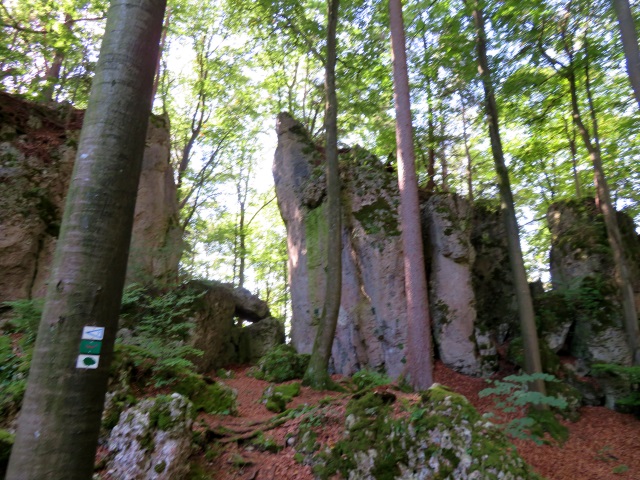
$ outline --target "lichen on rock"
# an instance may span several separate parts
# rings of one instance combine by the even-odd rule
[[[343,478],[368,480],[431,479],[517,479],[528,480],[540,478],[533,471],[518,455],[501,430],[483,418],[465,398],[439,385],[434,385],[422,395],[420,401],[408,406],[401,415],[393,416],[391,405],[395,397],[381,394],[374,390],[350,401],[347,407],[345,425],[345,437],[330,448],[321,448],[314,458],[314,472],[319,479],[327,479],[339,472]]]
[[[144,400],[123,412],[118,423],[111,432],[107,445],[110,455],[106,469],[110,478],[118,480],[179,480],[185,478],[189,470],[188,458],[191,453],[191,427],[192,423],[191,402],[181,395],[176,393],[170,396],[162,395]]]

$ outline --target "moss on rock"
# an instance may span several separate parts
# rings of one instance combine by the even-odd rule
[[[278,345],[261,358],[254,373],[256,378],[272,382],[279,383],[291,380],[302,378],[306,370],[309,360],[309,354],[298,354],[292,345]]]
[[[460,479],[477,478],[490,479],[507,478],[528,480],[540,478],[532,470],[517,454],[514,448],[498,428],[485,420],[465,398],[439,385],[435,385],[424,393],[420,401],[407,407],[407,414],[396,418],[391,413],[390,398],[372,391],[349,402],[346,414],[346,436],[329,449],[322,449],[315,459],[314,473],[321,479],[327,479],[338,473],[347,478],[387,480],[423,478],[440,479],[451,478]]]

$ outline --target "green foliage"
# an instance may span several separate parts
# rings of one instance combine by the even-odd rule
[[[286,406],[292,399],[300,394],[301,387],[299,382],[289,383],[291,384],[277,385],[271,385],[264,390],[261,400],[265,405],[268,410],[276,413],[280,413],[286,411]]]
[[[278,444],[274,438],[266,436],[263,432],[259,432],[257,436],[251,441],[251,445],[252,445],[261,451],[266,451],[272,453],[276,453],[280,451],[284,446]]]
[[[543,373],[511,375],[501,380],[489,380],[493,387],[487,388],[478,393],[481,398],[491,395],[495,396],[494,400],[497,408],[508,414],[516,413],[523,415],[508,422],[502,426],[505,432],[514,438],[530,440],[537,444],[545,443],[544,436],[545,432],[549,433],[556,441],[563,443],[567,438],[568,432],[567,428],[560,424],[550,408],[562,410],[567,408],[567,401],[563,398],[543,394],[539,392],[528,390],[527,385],[539,380],[546,382],[559,382],[557,378],[552,375]]]
[[[194,412],[201,411],[212,414],[216,414],[233,415],[237,414],[237,407],[236,403],[237,393],[232,389],[220,382],[208,384],[201,375],[190,372],[183,372],[176,380],[173,390],[186,396],[194,403]]]
[[[636,417],[640,418],[640,366],[628,366],[613,364],[592,364],[592,375],[597,378],[608,379],[628,387],[628,396],[616,399],[616,408],[628,413],[633,413]]]
[[[190,358],[202,355],[201,351],[185,343],[194,326],[190,314],[204,292],[185,286],[160,291],[134,284],[126,288],[123,295],[121,313],[122,324],[131,328],[133,337],[127,342],[138,348],[127,348],[135,366],[150,365],[151,374],[157,386],[170,385],[176,382],[176,373],[193,370],[194,366]]]
[[[279,383],[295,379],[301,379],[305,373],[309,360],[309,354],[298,354],[293,346],[284,344],[276,346],[260,359],[256,368],[253,372],[255,378],[272,382]]]
[[[5,331],[21,334],[21,344],[24,349],[29,349],[35,342],[42,313],[44,303],[44,299],[32,299],[30,300],[21,300],[5,302],[1,305],[10,307],[12,311],[10,320],[4,328]]]
[[[26,388],[26,382],[34,344],[42,311],[42,299],[10,301],[2,304],[11,308],[10,319],[4,326],[0,339],[0,418],[5,420],[18,411]]]
[[[391,379],[385,374],[374,371],[364,369],[355,373],[351,378],[352,381],[356,386],[358,390],[361,390],[378,386],[386,385],[391,383]]]
[[[0,429],[0,465],[8,461],[10,452],[14,442],[15,435],[4,429]]]

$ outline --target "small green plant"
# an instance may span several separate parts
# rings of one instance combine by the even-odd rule
[[[552,409],[563,410],[567,408],[567,400],[529,390],[527,386],[533,382],[540,380],[547,382],[559,382],[555,376],[543,373],[528,374],[510,375],[501,380],[489,380],[493,386],[479,392],[480,398],[493,395],[496,407],[505,413],[520,413],[519,417],[513,419],[501,426],[507,434],[514,438],[530,440],[537,444],[543,444],[545,432],[550,434],[556,441],[563,443],[567,439],[568,429],[559,423]]]
[[[271,385],[266,388],[262,396],[262,400],[268,410],[276,413],[280,413],[286,411],[286,405],[296,396],[300,395],[300,383],[294,381],[294,383],[283,385]]]
[[[265,436],[263,432],[259,432],[257,436],[251,441],[251,444],[261,451],[265,451],[273,453],[279,452],[283,447],[276,442],[272,437]]]
[[[194,326],[190,316],[193,306],[204,293],[185,287],[176,287],[170,290],[161,290],[134,284],[127,287],[123,294],[120,319],[122,324],[131,328],[134,336],[127,342],[139,348],[133,357],[138,365],[145,363],[150,366],[151,373],[157,387],[175,384],[182,374],[194,369],[192,358],[203,355],[202,351],[190,346],[186,342]]]
[[[278,345],[261,358],[253,374],[256,378],[272,382],[279,383],[290,380],[302,378],[306,370],[309,360],[309,355],[305,354],[298,354],[292,345]]]
[[[22,400],[26,387],[26,379],[30,365],[31,357],[41,315],[43,302],[39,299],[4,302],[2,305],[11,309],[9,321],[3,327],[3,331],[0,335],[0,418],[5,419],[16,413]]]
[[[624,463],[613,468],[612,472],[615,474],[621,474],[627,472],[629,469],[630,468],[626,465]]]
[[[616,409],[621,409],[627,413],[631,413],[640,419],[640,366],[628,366],[613,364],[592,364],[592,375],[597,378],[606,379],[610,379],[626,385],[628,389],[628,395],[616,400]]]
[[[387,375],[375,371],[363,369],[355,373],[352,377],[352,381],[358,389],[356,390],[361,390],[374,387],[390,384],[391,380]]]

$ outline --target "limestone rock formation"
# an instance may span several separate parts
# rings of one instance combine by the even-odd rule
[[[554,291],[561,293],[571,301],[575,315],[571,329],[569,349],[582,363],[586,368],[593,363],[611,363],[628,365],[632,362],[624,328],[619,296],[613,279],[614,271],[612,256],[608,243],[604,222],[596,207],[593,197],[554,203],[548,210],[547,220],[552,236],[551,263],[551,275]],[[637,261],[640,256],[640,240],[630,219],[618,212],[619,223],[626,242],[625,249],[629,257],[637,297],[640,293],[640,278]]]
[[[252,324],[242,329],[242,335],[247,339],[248,351],[246,360],[244,358],[238,360],[248,361],[251,363],[255,363],[269,351],[278,345],[285,344],[285,331],[283,322],[272,317],[268,317],[258,322]]]
[[[429,297],[433,331],[440,358],[444,364],[460,372],[471,375],[479,375],[483,373],[483,359],[479,351],[479,347],[490,359],[496,355],[495,347],[486,333],[476,328],[477,318],[475,293],[473,289],[473,267],[475,260],[475,250],[471,242],[473,210],[466,200],[454,194],[434,194],[424,204],[422,210],[424,244],[427,252],[426,261],[429,265]],[[493,370],[489,364],[487,371]]]
[[[232,285],[213,281],[191,281],[188,286],[204,293],[192,308],[193,312],[192,319],[194,326],[191,336],[191,345],[202,351],[203,355],[191,359],[199,372],[205,372],[236,363],[255,362],[270,349],[285,341],[284,326],[282,322],[271,317],[266,302],[242,288],[234,288]],[[243,329],[235,319],[255,322]]]
[[[476,298],[476,309],[478,317],[478,323],[477,327],[492,336],[495,344],[502,345],[508,337],[518,331],[519,325],[518,309],[516,299],[508,253],[506,232],[499,203],[481,200],[474,203],[471,241],[476,253],[473,269],[473,285]]]
[[[180,394],[175,393],[170,396],[163,395],[145,400],[122,412],[119,422],[112,430],[107,445],[110,456],[106,469],[109,477],[115,480],[180,480],[186,478],[189,471],[188,458],[191,454],[191,431],[192,419],[191,412],[192,404]]]
[[[341,156],[341,174],[343,185],[343,251],[331,254],[341,254],[343,263],[342,298],[332,356],[333,368],[337,373],[350,374],[362,368],[384,370],[392,377],[397,377],[402,371],[404,354],[406,305],[404,294],[404,278],[397,212],[398,194],[396,176],[384,170],[376,159],[360,149],[355,148]],[[279,114],[277,123],[278,143],[274,161],[273,172],[280,210],[286,225],[289,256],[289,271],[293,314],[291,333],[292,343],[301,354],[311,352],[316,325],[323,303],[325,285],[324,260],[326,256],[325,233],[326,229],[322,157],[300,124],[287,114]]]
[[[5,301],[44,296],[47,280],[64,207],[64,203],[75,159],[75,151],[84,112],[71,109],[33,104],[0,92],[0,268],[4,274],[0,277],[0,302]],[[177,212],[176,191],[169,163],[169,135],[163,121],[155,117],[150,123],[137,204],[127,281],[145,281],[151,278],[175,277],[182,243],[175,225]]]

